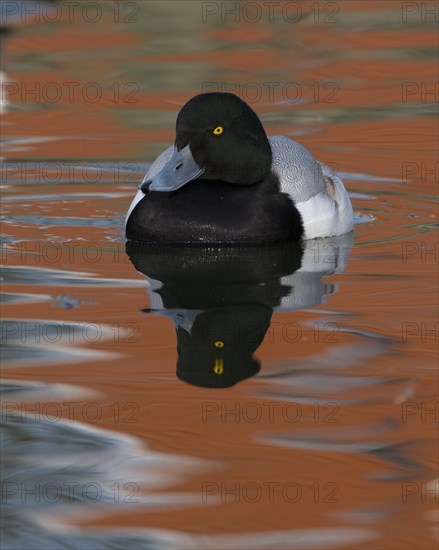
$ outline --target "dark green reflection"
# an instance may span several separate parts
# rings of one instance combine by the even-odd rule
[[[184,381],[198,386],[222,388],[231,386],[259,372],[261,363],[252,356],[263,340],[269,327],[273,309],[281,305],[282,299],[291,292],[291,286],[282,283],[282,278],[294,273],[300,266],[303,252],[301,244],[291,244],[272,247],[194,248],[143,246],[127,242],[127,252],[137,270],[145,274],[152,284],[149,291],[152,306],[145,312],[159,312],[171,318],[176,326],[178,359],[177,364],[177,376]]]

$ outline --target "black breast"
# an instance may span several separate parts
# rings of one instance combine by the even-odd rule
[[[151,243],[192,245],[197,244],[269,244],[299,240],[304,232],[300,215],[290,197],[279,192],[279,185],[276,177],[271,174],[261,182],[248,186],[243,186],[212,180],[196,180],[171,193],[149,192],[136,206],[129,217],[126,227],[126,237],[131,240]]]

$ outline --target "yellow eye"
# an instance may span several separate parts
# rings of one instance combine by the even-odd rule
[[[219,376],[223,374],[224,370],[223,360],[221,359],[216,359],[215,362],[214,366],[214,370],[215,374]]]
[[[223,133],[223,127],[221,126],[216,127],[213,131],[213,132],[215,135],[219,135]]]
[[[224,346],[224,342],[220,341],[217,341],[213,344],[218,348],[222,348]]]

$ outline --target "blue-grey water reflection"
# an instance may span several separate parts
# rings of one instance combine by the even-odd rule
[[[1,187],[3,208],[1,321],[2,367],[2,549],[145,549],[181,550],[378,548],[385,550],[437,549],[437,528],[437,264],[437,94],[437,3],[348,0],[333,2],[270,2],[175,0],[122,1],[0,0],[0,108],[2,115]],[[149,163],[175,140],[175,116],[190,97],[207,90],[235,91],[258,113],[268,134],[294,137],[342,176],[355,210],[355,240],[311,242],[300,248],[195,251],[128,250],[131,260],[125,253],[123,218]],[[114,419],[114,405],[136,411],[134,423]],[[284,493],[289,484],[297,489],[292,503]],[[98,101],[91,100],[86,90],[98,91]]]

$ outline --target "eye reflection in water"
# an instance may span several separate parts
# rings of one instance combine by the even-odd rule
[[[322,303],[324,296],[334,291],[333,284],[322,281],[323,276],[344,270],[347,253],[352,242],[352,234],[340,237],[266,247],[164,247],[127,242],[126,250],[136,270],[145,275],[150,284],[148,291],[151,306],[143,312],[164,315],[172,319],[176,327],[177,343],[177,376],[185,382],[202,387],[227,388],[260,372],[261,364],[253,355],[262,342],[269,328],[272,312],[307,308]]]

